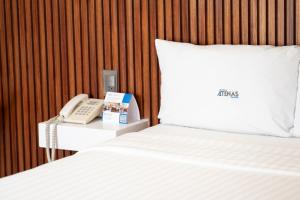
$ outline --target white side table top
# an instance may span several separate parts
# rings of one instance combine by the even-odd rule
[[[106,141],[114,138],[123,134],[131,132],[137,132],[146,128],[149,127],[149,119],[143,119],[133,123],[127,124],[117,124],[119,125],[103,123],[101,119],[97,118],[90,123],[85,125],[81,124],[67,123],[60,123],[57,127],[57,137],[58,149],[67,150],[77,151],[85,149],[99,144]],[[39,123],[39,147],[46,147],[45,122],[41,122],[43,123]]]

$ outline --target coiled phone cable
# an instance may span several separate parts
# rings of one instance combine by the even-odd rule
[[[57,125],[61,122],[63,122],[63,117],[58,115],[50,119],[46,122],[45,132],[46,136],[46,154],[48,162],[51,162],[55,160],[55,153],[57,146]],[[52,137],[52,145],[50,145],[50,134]],[[51,153],[50,151],[51,148]]]

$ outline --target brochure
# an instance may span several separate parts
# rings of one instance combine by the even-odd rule
[[[122,124],[126,124],[134,122],[140,120],[140,115],[138,106],[136,100],[132,94],[128,93],[123,93],[107,92],[104,100],[103,113],[103,122],[105,123]]]

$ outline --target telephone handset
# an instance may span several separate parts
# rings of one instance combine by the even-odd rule
[[[69,116],[73,111],[75,107],[75,106],[84,101],[88,99],[88,95],[86,94],[80,94],[74,97],[64,106],[60,112],[60,116],[63,116],[64,118],[69,117]]]
[[[46,122],[46,152],[48,161],[50,162],[55,160],[55,150],[57,146],[57,124],[63,122],[67,122],[84,124],[88,123],[98,116],[99,116],[102,110],[103,100],[99,99],[89,99],[87,94],[81,94],[72,98],[61,110],[59,115],[51,119]],[[50,155],[50,135],[52,135],[52,144],[51,157]],[[53,124],[52,130],[50,125]]]
[[[63,116],[63,121],[66,122],[85,124],[86,124],[93,120],[95,118],[100,115],[102,109],[103,101],[104,100],[98,99],[88,99],[88,95],[84,94],[80,94],[69,101],[63,108],[60,112],[60,116]]]

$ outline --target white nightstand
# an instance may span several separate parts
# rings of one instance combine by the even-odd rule
[[[127,124],[114,125],[110,124],[104,124],[99,118],[86,125],[69,123],[62,123],[57,126],[57,133],[58,149],[65,150],[79,151],[88,148],[105,141],[109,140],[126,133],[139,131],[149,127],[149,119],[143,119],[133,123]],[[45,123],[43,122],[38,124],[39,132],[39,147],[46,147],[45,132]]]

